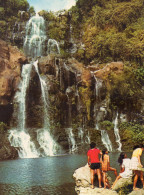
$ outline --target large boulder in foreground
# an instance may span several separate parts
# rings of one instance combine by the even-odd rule
[[[124,187],[125,186],[126,187],[133,184],[132,177],[128,177],[130,178],[120,178],[114,187],[113,190],[118,190]]]
[[[96,187],[99,185],[95,185],[95,188],[93,189],[91,188],[90,173],[90,169],[88,165],[88,163],[86,166],[79,168],[74,172],[73,177],[75,180],[76,185],[75,190],[77,194],[82,195],[115,195],[119,194],[140,195],[144,195],[144,190],[142,189],[141,189],[137,191],[132,191],[133,184],[132,179],[132,177],[125,179],[127,178],[123,178],[119,179],[115,186],[113,190],[101,188]],[[108,179],[110,184],[112,184],[111,179],[108,175],[107,177]]]
[[[91,186],[90,173],[90,169],[88,165],[87,163],[87,165],[76,170],[75,171],[73,175],[73,177],[75,180],[76,185],[75,190],[77,194],[84,195],[93,194],[91,195],[96,194],[101,194],[106,195],[104,194],[111,195],[116,195],[117,193],[117,192],[107,189],[95,187],[95,189],[93,189],[89,186]],[[109,181],[110,183],[110,177],[108,177]]]

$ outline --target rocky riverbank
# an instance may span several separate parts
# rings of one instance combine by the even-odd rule
[[[104,194],[111,195],[131,195],[143,195],[144,193],[144,189],[141,189],[137,191],[132,191],[133,182],[131,177],[127,179],[122,178],[118,180],[118,181],[115,186],[113,190],[109,189],[100,188],[96,187],[97,186],[97,178],[95,178],[95,187],[94,189],[91,188],[90,173],[90,169],[88,165],[85,166],[80,168],[79,168],[74,172],[73,177],[75,181],[76,187],[75,185],[75,190],[78,195],[106,195]],[[108,176],[107,175],[110,184],[112,184],[112,179]]]

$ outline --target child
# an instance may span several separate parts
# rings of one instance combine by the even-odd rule
[[[115,175],[116,176],[117,176],[117,172],[115,168],[110,167],[110,162],[108,152],[108,150],[103,150],[102,153],[101,161],[102,165],[103,180],[104,184],[104,188],[108,187],[106,186],[110,187],[110,186],[107,179],[106,174],[107,171],[114,171]]]
[[[132,176],[132,170],[130,170],[130,163],[131,161],[128,157],[127,159],[127,155],[125,153],[121,153],[119,158],[118,161],[120,164],[121,168],[119,176],[118,175],[112,186],[112,190],[113,189],[115,185],[120,178],[128,178]]]

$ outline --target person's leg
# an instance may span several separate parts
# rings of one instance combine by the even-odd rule
[[[115,176],[117,177],[117,170],[115,168],[109,167],[108,171],[114,171]]]
[[[97,169],[97,173],[98,177],[99,187],[103,187],[101,185],[101,173],[100,169]]]
[[[140,171],[140,178],[144,189],[144,182],[143,173],[144,172]]]
[[[91,169],[90,169],[91,176],[91,180],[92,188],[94,188],[94,178],[95,170]]]
[[[107,178],[107,177],[106,175],[106,179],[105,183],[106,181],[106,185],[109,189],[111,187]]]
[[[106,190],[106,172],[103,171],[103,179],[104,187]]]
[[[116,179],[113,184],[111,188],[113,189],[118,180],[122,177],[120,175],[116,177]]]
[[[137,190],[139,188],[136,188],[137,181],[139,176],[139,171],[138,170],[134,170],[135,176],[134,177],[133,190]]]

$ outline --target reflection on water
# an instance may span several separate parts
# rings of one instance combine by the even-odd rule
[[[74,195],[76,194],[74,190],[74,183],[66,183],[66,184],[58,186],[52,186],[48,185],[36,186],[27,187],[23,185],[11,184],[0,184],[0,195]]]
[[[29,159],[23,159],[4,161],[0,162],[0,195],[62,195],[60,194],[67,195],[75,195],[74,187],[75,185],[72,176],[75,170],[80,167],[85,165],[87,162],[87,155],[64,155],[66,156],[49,157],[45,158]],[[119,173],[119,166],[117,162],[118,157],[120,153],[110,153],[110,162],[111,166],[116,168]],[[111,175],[114,181],[114,173],[110,171],[110,177]],[[128,153],[128,157],[131,157],[131,153]]]
[[[0,195],[26,195],[28,194],[33,195],[37,195],[37,194],[41,195],[45,194],[52,195],[61,195],[59,194],[68,195],[75,195],[74,186],[74,181],[72,177],[74,170],[86,164],[86,155],[64,155],[66,156],[49,157],[45,158],[29,159],[20,159],[16,160],[4,161],[0,162]]]

